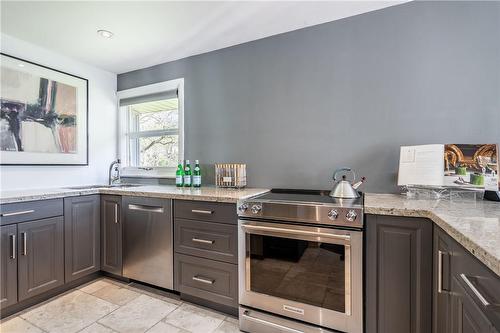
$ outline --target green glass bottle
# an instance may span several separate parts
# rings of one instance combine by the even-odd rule
[[[201,171],[199,163],[199,159],[195,161],[195,166],[193,172],[193,187],[201,187]]]
[[[184,184],[184,169],[182,161],[179,161],[178,167],[176,171],[176,186],[178,187],[182,187]]]
[[[192,178],[191,180],[192,173],[190,164],[189,160],[186,160],[186,161],[184,169],[184,187],[191,187],[192,185]]]

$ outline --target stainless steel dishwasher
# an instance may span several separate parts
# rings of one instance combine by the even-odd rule
[[[152,198],[122,196],[122,202],[124,213],[123,248],[123,276],[134,280],[169,289],[173,289],[173,245],[172,204],[171,200]]]

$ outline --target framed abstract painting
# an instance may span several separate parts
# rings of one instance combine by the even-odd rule
[[[1,103],[0,120],[0,165],[88,165],[88,80],[77,76],[66,73],[11,56],[2,53],[0,64],[0,99]]]

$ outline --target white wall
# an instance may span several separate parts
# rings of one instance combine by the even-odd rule
[[[109,164],[116,156],[117,139],[116,130],[117,119],[116,102],[116,74],[102,70],[90,65],[85,64],[62,55],[1,33],[1,52],[86,78],[89,82],[89,166],[0,166],[0,186],[2,190],[55,187],[84,184],[103,183],[107,182]]]

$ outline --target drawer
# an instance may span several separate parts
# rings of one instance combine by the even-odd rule
[[[237,224],[237,218],[236,205],[229,203],[221,203],[197,201],[174,200],[174,216],[177,218],[181,218],[194,220],[209,221],[232,224]]]
[[[175,245],[175,251],[179,253],[198,256],[210,259],[223,261],[236,264],[237,262],[237,226],[225,224],[199,221],[180,219],[175,219],[174,223],[175,235],[174,233]]]
[[[217,303],[233,307],[238,307],[238,278],[237,265],[175,253],[175,289],[180,292]]]
[[[63,215],[63,198],[59,199],[55,199],[35,201],[23,202],[0,205],[0,224],[3,225],[28,221]]]
[[[457,243],[453,254],[452,273],[455,279],[457,279],[468,294],[492,324],[496,330],[500,330],[500,307],[495,305],[500,304],[500,277],[493,272],[483,264],[467,250]],[[483,300],[491,304],[489,305],[483,304]]]

